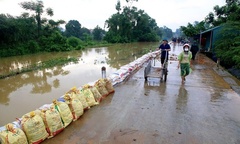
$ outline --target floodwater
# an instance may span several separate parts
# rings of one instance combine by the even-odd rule
[[[47,53],[12,57],[0,59],[0,74],[6,74],[16,69],[40,62],[61,57],[75,57],[79,58],[79,63],[75,64],[70,64],[63,66],[58,66],[51,68],[34,71],[21,74],[0,80],[0,127],[10,122],[14,121],[18,118],[27,113],[38,108],[43,105],[52,103],[53,100],[58,98],[63,95],[74,86],[79,87],[83,85],[97,80],[102,77],[101,72],[101,67],[104,66],[106,67],[107,76],[114,72],[122,66],[129,63],[142,56],[146,51],[157,48],[159,43],[133,43],[131,44],[119,44],[107,47],[93,48],[89,48],[82,51],[63,52],[55,53]]]

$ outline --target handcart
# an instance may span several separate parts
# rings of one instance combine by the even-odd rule
[[[168,66],[167,55],[167,51],[166,54],[165,59],[163,64],[161,68],[160,55],[161,50],[158,55],[153,55],[151,59],[148,62],[144,70],[144,75],[145,81],[148,81],[149,76],[150,77],[155,78],[160,78],[160,81],[162,81],[166,82],[168,73]]]

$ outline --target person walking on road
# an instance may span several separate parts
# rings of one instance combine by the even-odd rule
[[[169,44],[168,43],[167,39],[163,39],[163,43],[159,46],[159,48],[161,51],[161,61],[162,67],[165,60],[166,57],[166,61],[168,61],[168,57],[169,53],[167,52],[171,51],[171,48]]]
[[[182,81],[182,85],[186,80],[186,76],[189,75],[191,67],[191,62],[192,54],[190,50],[190,45],[188,44],[184,44],[183,47],[183,52],[181,52],[178,56],[179,63],[178,64],[178,69],[180,66],[180,70]]]

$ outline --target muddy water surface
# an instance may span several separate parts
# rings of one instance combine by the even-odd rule
[[[57,66],[52,68],[34,71],[21,74],[0,80],[0,127],[10,122],[15,121],[15,118],[21,117],[24,114],[36,109],[45,104],[51,103],[53,99],[56,99],[63,95],[74,86],[78,87],[101,78],[101,67],[105,66],[107,70],[107,76],[114,72],[122,66],[129,63],[142,56],[147,51],[154,49],[158,46],[158,43],[134,43],[132,44],[126,44],[110,46],[111,47],[91,48],[81,51],[53,53],[46,53],[23,56],[19,56],[0,59],[0,74],[6,74],[16,69],[40,62],[61,57],[75,57],[79,58],[79,63],[75,64],[68,64],[64,66]]]

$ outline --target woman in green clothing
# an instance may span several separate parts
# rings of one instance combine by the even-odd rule
[[[190,47],[189,44],[184,44],[183,48],[183,52],[180,53],[178,57],[179,62],[178,65],[178,69],[180,66],[181,72],[182,83],[184,83],[186,79],[186,76],[189,75],[190,71],[191,62],[192,54],[190,51]]]

